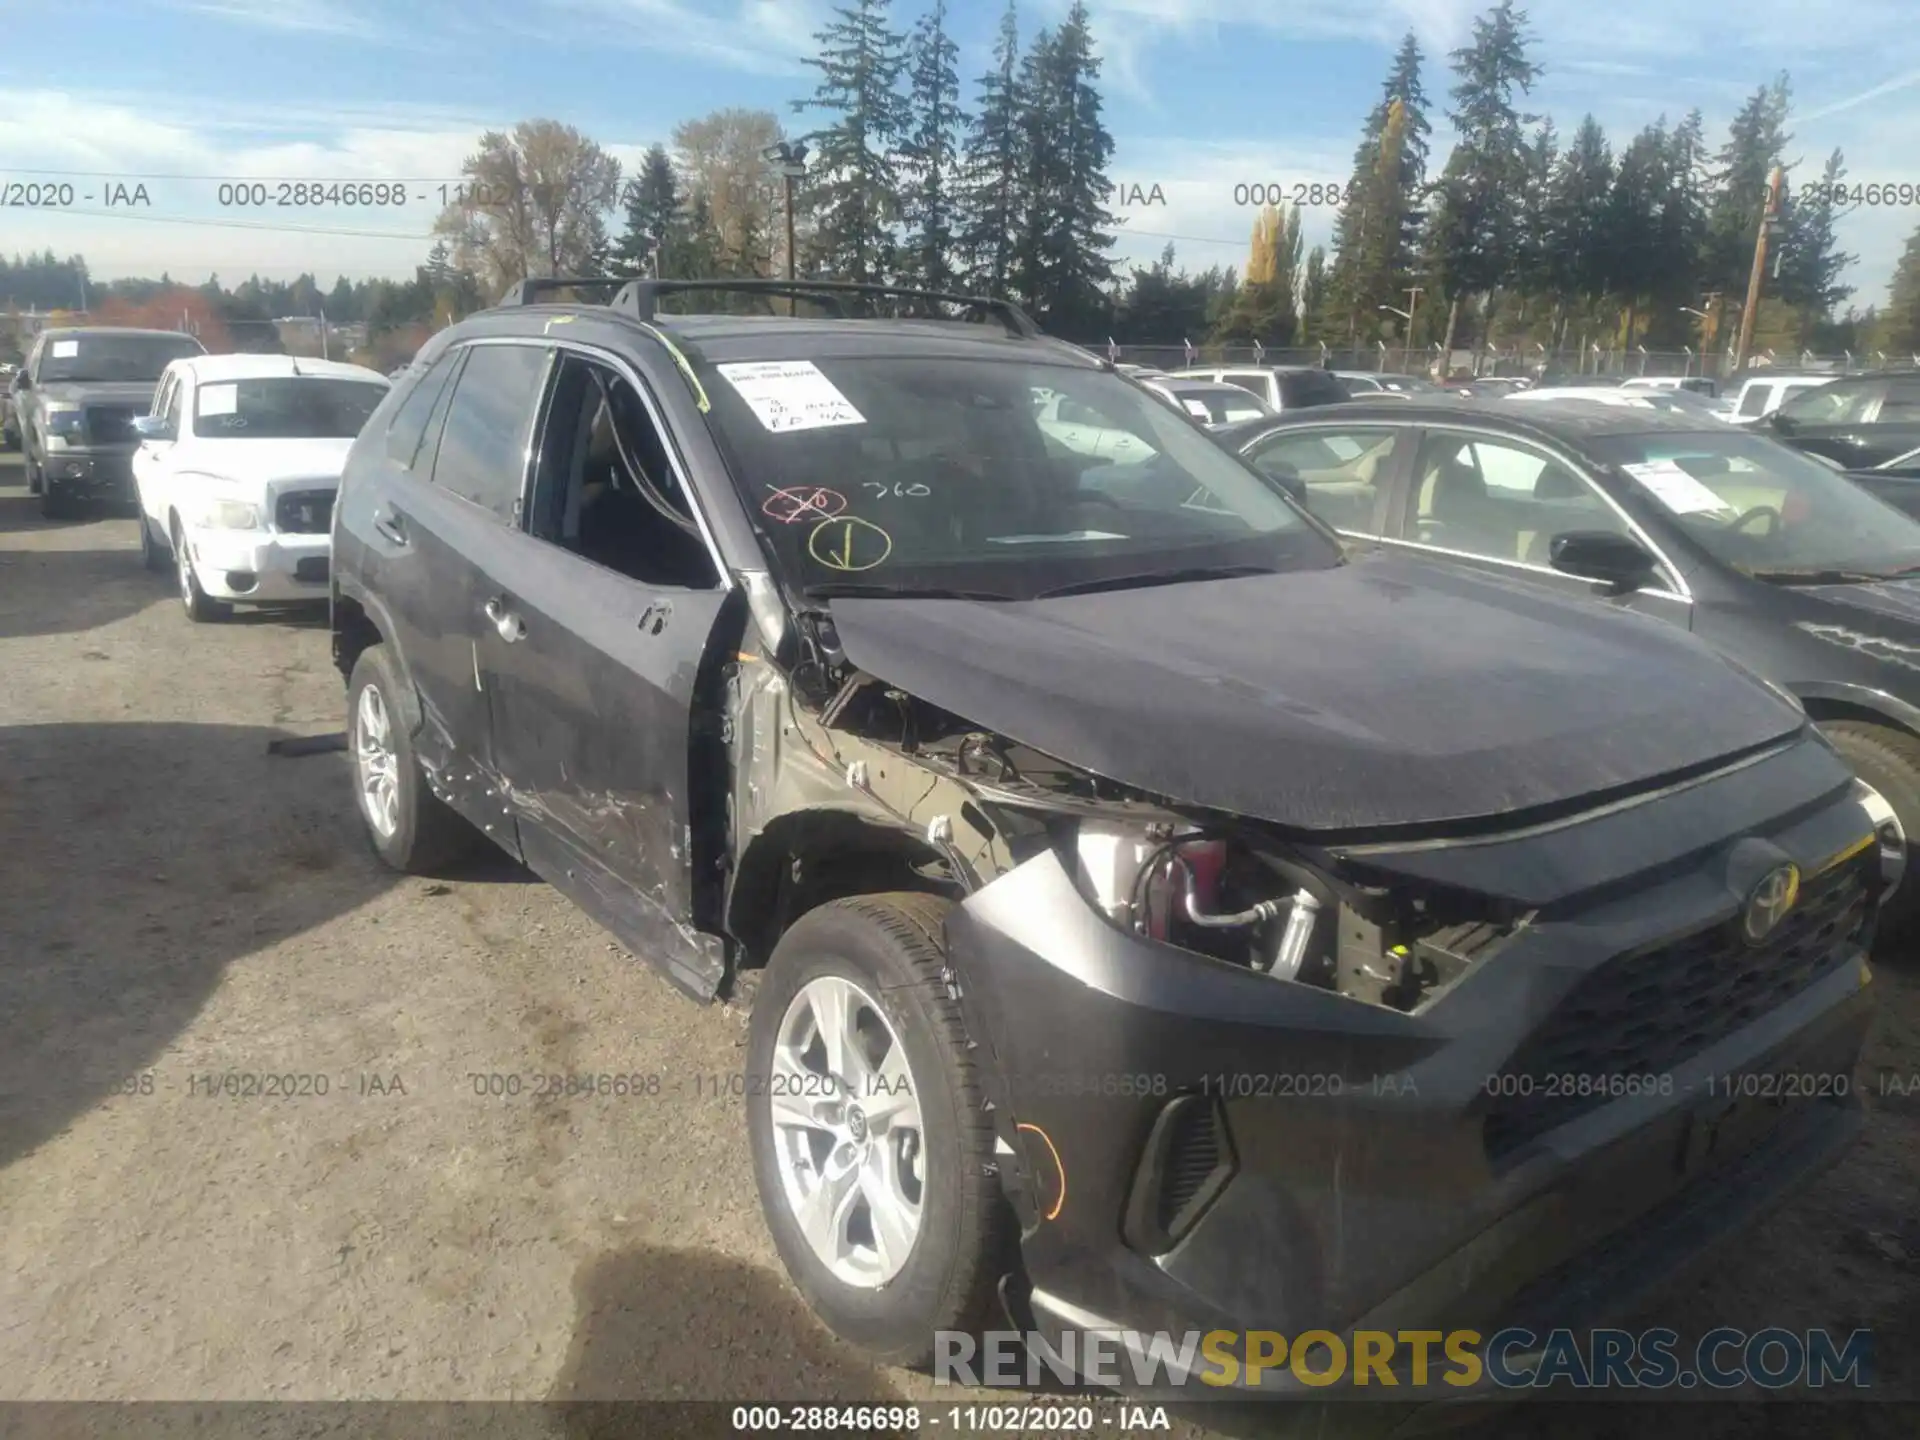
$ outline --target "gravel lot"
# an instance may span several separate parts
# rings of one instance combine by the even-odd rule
[[[42,521],[8,455],[0,495],[0,1400],[929,1398],[925,1378],[872,1369],[823,1333],[784,1280],[757,1210],[739,1100],[723,1097],[743,1057],[740,1013],[690,1005],[563,901],[502,859],[442,885],[391,876],[366,853],[351,809],[343,755],[272,756],[271,738],[338,730],[344,709],[322,618],[248,615],[222,626],[189,626],[165,578],[141,570],[132,520]],[[1920,1330],[1920,1224],[1914,1220],[1919,1094],[1882,1099],[1863,1148],[1655,1316],[1683,1325],[1872,1327],[1880,1387],[1911,1395]],[[546,1100],[478,1096],[473,1075],[655,1074],[660,1095]],[[1920,1076],[1920,999],[1911,973],[1882,964],[1883,1017],[1870,1064],[1896,1077]],[[1636,1406],[1634,1428],[1695,1436],[1835,1428],[1719,1404],[1674,1415]],[[1849,1434],[1912,1433],[1907,1406],[1857,1406],[1844,1418]],[[290,1077],[292,1098],[221,1094],[227,1073]],[[1500,1421],[1499,1434],[1549,1433],[1538,1413]]]

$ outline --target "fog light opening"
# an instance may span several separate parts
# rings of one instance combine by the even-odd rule
[[[248,593],[257,587],[258,577],[254,572],[242,571],[227,571],[224,577],[227,588],[236,593]]]

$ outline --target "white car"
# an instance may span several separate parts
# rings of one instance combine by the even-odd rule
[[[331,508],[348,451],[362,426],[391,388],[385,376],[357,365],[285,356],[232,354],[183,358],[170,364],[161,377],[150,414],[134,421],[142,441],[131,462],[139,501],[143,563],[150,569],[174,568],[185,612],[194,622],[225,618],[235,602],[273,604],[327,601],[330,552]]]
[[[1710,400],[1720,396],[1719,381],[1707,376],[1636,376],[1621,380],[1619,388],[1630,391],[1639,390],[1649,390],[1658,392],[1683,391],[1699,395]]]
[[[1153,458],[1154,452],[1146,443],[1125,429],[1114,425],[1107,418],[1069,395],[1042,387],[1034,390],[1036,420],[1044,436],[1065,452],[1112,465],[1138,464]]]
[[[1734,418],[1730,406],[1683,388],[1565,386],[1561,387],[1538,387],[1513,392],[1499,398],[1512,402],[1573,401],[1629,408],[1650,409],[1730,423]]]
[[[1744,381],[1732,406],[1734,424],[1752,425],[1781,407],[1784,403],[1809,390],[1831,383],[1838,374],[1766,374],[1751,376]]]

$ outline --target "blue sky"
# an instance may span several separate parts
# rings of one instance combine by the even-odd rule
[[[629,162],[679,121],[728,104],[774,109],[796,134],[809,122],[789,109],[814,83],[801,61],[828,7],[819,0],[61,0],[14,7],[0,54],[0,183],[73,185],[73,211],[100,211],[103,185],[145,181],[151,206],[104,215],[0,206],[0,251],[84,252],[98,275],[265,276],[406,274],[423,255],[436,204],[419,198],[400,208],[238,211],[217,206],[221,179],[409,179],[415,195],[456,174],[480,131],[540,115],[574,124]],[[1119,183],[1161,187],[1166,205],[1124,210],[1122,256],[1145,261],[1172,239],[1183,265],[1240,264],[1254,213],[1233,201],[1237,183],[1343,181],[1361,123],[1401,34],[1413,28],[1429,55],[1428,89],[1441,111],[1449,82],[1443,52],[1463,42],[1483,0],[1091,0]],[[1702,108],[1714,144],[1745,94],[1783,68],[1795,81],[1794,146],[1810,173],[1836,144],[1846,151],[1853,180],[1920,183],[1911,155],[1920,127],[1920,0],[1750,0],[1714,7],[1666,0],[1534,0],[1528,9],[1545,75],[1529,103],[1569,132],[1590,110],[1619,145],[1655,116]],[[1858,304],[1878,302],[1920,207],[1859,210],[1844,222]],[[965,77],[984,71],[1001,0],[952,0]],[[1021,0],[1022,35],[1058,20],[1068,0]],[[919,14],[919,0],[894,0],[900,29]],[[1332,212],[1309,214],[1310,236],[1324,236]],[[1451,138],[1436,114],[1436,165]]]

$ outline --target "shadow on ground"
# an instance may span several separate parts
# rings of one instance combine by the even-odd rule
[[[355,909],[396,883],[368,852],[350,802],[344,755],[285,760],[268,754],[272,731],[252,727],[135,723],[51,725],[0,729],[0,863],[6,890],[0,906],[0,1166],[50,1140],[94,1105],[137,1079],[199,1011],[229,963]]]

